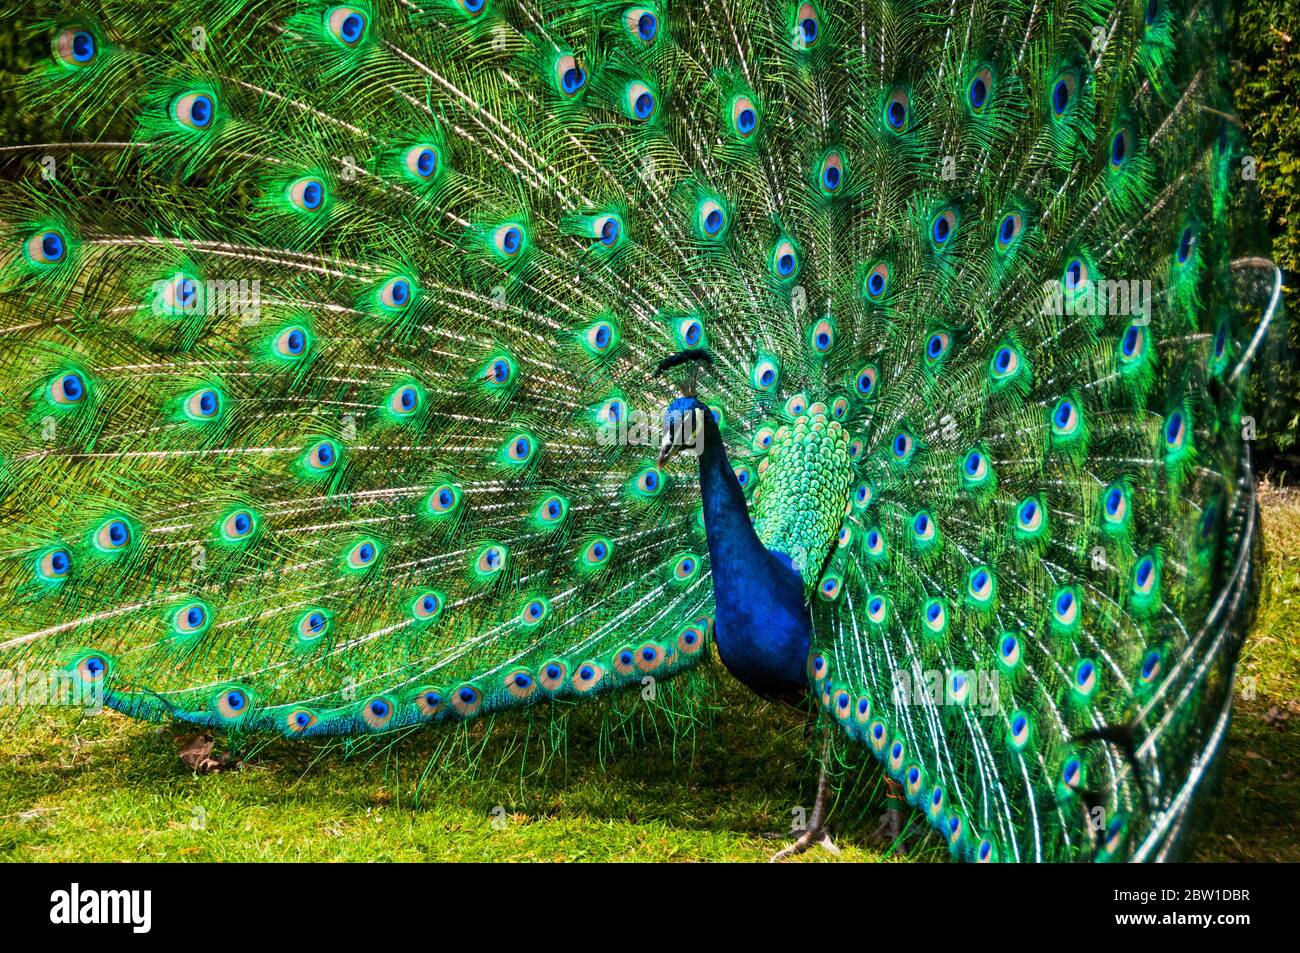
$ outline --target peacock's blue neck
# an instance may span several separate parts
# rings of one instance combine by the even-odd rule
[[[705,422],[704,444],[699,458],[701,493],[716,605],[715,635],[721,657],[730,672],[751,689],[766,696],[784,696],[807,689],[805,669],[810,643],[811,623],[805,601],[803,578],[793,569],[789,557],[766,549],[753,528],[744,494],[728,460],[718,427],[708,409],[700,404]]]

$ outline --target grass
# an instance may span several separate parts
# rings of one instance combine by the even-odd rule
[[[706,860],[759,861],[779,846],[762,833],[790,826],[791,809],[810,800],[814,776],[799,716],[754,699],[727,676],[716,675],[710,726],[682,739],[645,713],[629,722],[626,736],[600,743],[595,720],[583,711],[569,716],[568,756],[551,749],[548,723],[458,735],[421,731],[393,745],[321,749],[275,741],[254,752],[243,769],[198,776],[181,766],[170,732],[115,715],[76,719],[72,714],[36,711],[25,714],[20,731],[0,735],[0,859],[23,861],[95,860],[124,861]],[[1294,624],[1300,609],[1300,492],[1264,488],[1265,596],[1239,665],[1238,702],[1226,755],[1223,786],[1213,818],[1191,847],[1195,860],[1300,861],[1300,790],[1298,786],[1300,709],[1291,692],[1300,669]],[[883,805],[877,770],[869,768],[833,815],[845,860],[897,859],[869,842],[874,818]],[[939,860],[948,856],[936,837],[915,842],[906,859]],[[818,850],[800,858],[815,861],[832,859]]]

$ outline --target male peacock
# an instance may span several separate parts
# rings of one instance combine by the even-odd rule
[[[53,53],[16,90],[29,112],[51,116],[62,141],[14,144],[0,206],[0,661],[57,669],[133,716],[304,737],[377,733],[604,692],[685,671],[716,650],[734,676],[768,697],[814,695],[833,746],[869,749],[959,855],[973,860],[1154,859],[1171,850],[1225,727],[1237,641],[1223,621],[1245,599],[1252,500],[1238,417],[1258,300],[1247,300],[1254,260],[1238,259],[1257,228],[1239,173],[1244,150],[1225,87],[1218,3],[1192,0],[797,0],[557,0],[225,0],[208,4],[99,0],[36,26]],[[824,796],[798,846],[823,839]]]

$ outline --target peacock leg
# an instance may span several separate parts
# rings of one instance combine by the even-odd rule
[[[769,862],[776,862],[803,852],[814,846],[820,846],[836,856],[841,853],[831,838],[827,824],[831,799],[831,788],[827,767],[827,762],[829,755],[830,741],[828,737],[823,746],[823,753],[820,761],[817,791],[813,807],[806,827],[790,845],[779,851],[769,858]]]

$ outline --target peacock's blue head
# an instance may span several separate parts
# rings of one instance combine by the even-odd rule
[[[662,440],[658,456],[658,466],[663,467],[671,457],[679,453],[685,453],[697,457],[703,452],[705,436],[705,415],[710,413],[709,408],[693,396],[682,396],[673,400],[665,410],[662,427]]]

